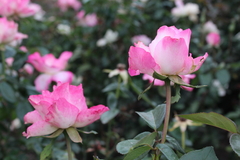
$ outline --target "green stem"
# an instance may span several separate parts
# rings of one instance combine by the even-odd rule
[[[64,133],[66,140],[67,148],[68,156],[68,160],[73,160],[71,146],[70,139],[67,133],[66,134],[66,130]]]
[[[165,81],[166,93],[166,111],[164,123],[162,135],[161,143],[165,143],[167,133],[168,129],[170,115],[171,103],[171,90],[170,81],[168,80]]]
[[[116,94],[115,94],[118,99],[120,95],[120,91],[121,79],[120,74],[118,77],[118,86],[116,90]]]
[[[181,144],[183,149],[185,149],[185,132],[181,132],[182,136],[181,134]]]

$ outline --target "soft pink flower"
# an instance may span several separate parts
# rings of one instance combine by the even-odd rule
[[[83,5],[77,0],[58,0],[58,2],[57,3],[61,11],[63,12],[67,11],[68,8],[74,8],[72,9],[77,10]]]
[[[30,55],[29,56],[27,62],[31,63],[35,68],[38,71],[43,73],[37,77],[35,81],[35,84],[36,88],[38,91],[47,90],[49,85],[52,81],[59,82],[57,81],[66,82],[72,82],[73,77],[73,73],[69,71],[62,71],[66,68],[67,62],[72,55],[72,52],[67,51],[63,52],[59,58],[60,59],[56,59],[53,54],[47,54],[42,57],[41,57],[40,53],[36,52]]]
[[[149,47],[145,45],[141,42],[136,43],[135,46],[131,46],[129,50],[129,74],[132,76],[138,75],[141,73],[147,74],[153,76],[154,71],[155,72],[161,75],[169,76],[174,75],[185,75],[197,71],[208,56],[206,52],[204,56],[201,56],[196,58],[192,58],[192,56],[189,52],[189,47],[191,31],[190,29],[182,30],[177,28],[173,26],[169,27],[163,26],[158,29],[157,34],[154,40],[150,43]]]
[[[7,64],[7,65],[11,67],[14,61],[14,58],[13,57],[9,57],[5,59],[5,61]]]
[[[206,40],[209,45],[212,46],[219,46],[220,42],[221,39],[219,34],[217,33],[212,33],[214,32],[210,33],[206,36]]]
[[[25,64],[21,70],[21,71],[25,71],[27,74],[32,75],[34,71],[34,70],[33,66],[27,63],[28,64]]]
[[[37,4],[30,3],[29,4],[30,0],[0,0],[0,15],[8,17],[11,16],[16,16],[14,15],[21,17],[26,17],[34,15],[35,13],[39,11],[39,8],[42,8]]]
[[[149,80],[149,83],[152,83],[153,81],[154,80],[154,85],[157,86],[164,86],[165,84],[165,82],[161,80],[155,79],[155,81],[154,78],[152,76],[145,74],[143,76],[143,80]],[[180,76],[185,83],[190,84],[190,80],[195,78],[197,76],[194,74],[189,74],[187,75],[180,75]],[[193,89],[194,88],[183,86],[181,86],[182,88],[188,91],[192,91]],[[172,84],[173,86],[173,83]]]
[[[13,21],[8,21],[6,17],[2,17],[1,19],[0,17],[0,44],[8,44],[12,42],[22,40],[23,38],[27,38],[28,36],[19,32],[18,31],[18,24]]]
[[[27,46],[20,46],[19,49],[24,52],[27,52],[29,50],[25,47]]]
[[[136,35],[137,36],[133,36],[131,39],[132,43],[136,43],[140,41],[141,42],[143,42],[143,44],[148,45],[151,43],[151,39],[145,35]]]
[[[97,15],[95,13],[89,14],[85,14],[85,11],[81,10],[83,11],[78,12],[78,14],[76,16],[78,20],[78,25],[83,26],[93,27],[93,26],[97,25],[98,21]]]
[[[53,87],[53,93],[46,90],[42,91],[42,95],[31,95],[28,100],[35,109],[35,110],[27,113],[24,117],[24,121],[27,125],[27,123],[31,123],[32,125],[28,127],[26,132],[23,132],[23,136],[28,137],[26,138],[37,136],[41,136],[48,135],[59,129],[67,129],[71,127],[77,128],[86,126],[90,124],[99,119],[101,115],[105,112],[109,110],[109,108],[103,105],[99,105],[89,108],[87,107],[85,98],[83,94],[83,89],[81,84],[78,86],[69,85],[69,83],[62,83],[58,82],[58,84]]]

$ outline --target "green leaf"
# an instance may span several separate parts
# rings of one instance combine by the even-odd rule
[[[50,135],[49,136],[45,136],[43,137],[50,138],[55,138],[61,134],[64,130],[65,129],[58,129],[58,130],[54,132]]]
[[[238,134],[232,134],[229,141],[230,141],[230,144],[235,153],[239,156],[240,156],[240,135]]]
[[[180,85],[176,84],[175,83],[176,92],[174,97],[171,97],[171,102],[172,104],[178,102],[181,97],[180,90]]]
[[[1,82],[0,83],[0,92],[3,98],[12,103],[14,103],[16,100],[15,92],[12,87],[12,86],[7,83],[8,82],[3,81]]]
[[[216,77],[221,83],[222,84],[224,85],[229,83],[231,77],[228,71],[229,70],[223,69],[222,70],[218,70],[216,73]]]
[[[233,121],[222,115],[214,112],[209,112],[211,113],[199,113],[183,115],[180,115],[178,116],[187,119],[189,119],[193,121],[198,122],[209,125],[220,128],[221,129],[228,131],[232,133],[237,133],[237,129],[236,125]]]
[[[116,108],[118,100],[117,102],[117,98],[114,93],[110,92],[108,95],[107,100],[107,106],[111,109]]]
[[[40,155],[40,160],[46,160],[48,156],[49,157],[51,155],[53,146],[53,141],[51,141],[51,143],[46,146],[43,150]]]
[[[138,158],[143,155],[144,155],[149,152],[152,148],[150,146],[144,145],[139,147],[138,147],[132,150],[125,156],[124,160],[134,160]]]
[[[114,90],[116,90],[119,86],[120,85],[116,82],[115,82],[113,83],[112,83],[106,86],[102,91],[104,92],[108,92]]]
[[[152,133],[147,131],[146,131],[144,132],[143,132],[134,137],[135,140],[139,140],[145,137],[150,134]]]
[[[206,87],[206,85],[200,85],[196,86],[188,84],[182,80],[182,78],[178,76],[169,76],[168,78],[173,82],[176,84],[180,84],[179,85],[193,88],[199,88]]]
[[[153,76],[155,78],[160,80],[164,80],[163,81],[167,78],[169,77],[164,75],[158,74],[158,73],[154,71]]]
[[[155,143],[154,142],[157,135],[157,132],[152,132],[154,133],[151,133],[147,135],[138,141],[133,147],[137,147],[141,145],[146,145],[146,144],[150,146],[151,146]]]
[[[184,155],[179,159],[181,160],[218,160],[218,158],[217,158],[213,149],[213,147],[206,147],[200,150],[198,150],[192,151]]]
[[[185,153],[183,149],[180,145],[177,140],[172,137],[171,137],[167,135],[166,138],[166,139],[173,147],[175,149],[180,152],[184,154]]]
[[[100,119],[103,124],[106,124],[107,123],[116,116],[118,116],[116,115],[120,112],[119,109],[115,108],[114,109],[110,109],[110,110],[102,114]]]
[[[130,150],[138,141],[139,140],[132,139],[128,139],[130,140],[126,140],[118,143],[116,147],[116,150],[121,154],[127,154]]]
[[[83,131],[78,129],[78,131],[83,133],[86,134],[99,134],[97,132],[92,130],[93,131]]]
[[[71,128],[67,128],[66,131],[69,137],[73,142],[78,143],[82,143],[82,139],[78,132],[76,128],[70,127]]]
[[[165,116],[166,110],[166,105],[164,104],[160,105],[159,105],[154,109],[148,112],[136,112],[137,114],[147,122],[148,126],[154,129],[155,130],[157,130],[160,126],[161,125],[163,120]]]
[[[168,145],[164,144],[157,144],[157,146],[156,146],[165,156],[168,160],[179,160],[179,159],[175,153]]]

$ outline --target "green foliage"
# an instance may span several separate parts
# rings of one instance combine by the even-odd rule
[[[223,116],[217,113],[211,112],[209,113],[199,113],[184,115],[180,115],[178,116],[187,119],[194,120],[192,121],[198,122],[209,125],[220,128],[221,129],[228,131],[232,133],[237,133],[237,128],[235,123],[231,120],[226,117]]]
[[[192,159],[197,160],[218,160],[218,159],[215,154],[213,147],[206,147],[200,150],[192,151],[184,155],[179,159],[181,160],[194,160]]]
[[[193,22],[187,17],[174,18],[171,14],[171,10],[175,7],[174,1],[164,0],[136,0],[132,1],[126,0],[119,1],[111,0],[82,0],[82,9],[89,13],[97,13],[99,25],[92,27],[78,26],[75,16],[78,11],[70,9],[62,13],[53,0],[31,1],[40,4],[46,13],[42,21],[36,20],[32,17],[14,19],[19,26],[19,31],[29,36],[20,44],[27,47],[28,52],[19,51],[19,46],[13,47],[5,46],[5,51],[1,50],[5,58],[0,58],[0,140],[0,159],[9,160],[37,159],[45,146],[50,143],[50,139],[35,137],[27,139],[21,135],[29,125],[24,125],[23,116],[34,109],[28,102],[29,95],[41,94],[35,90],[34,81],[39,74],[35,69],[33,74],[29,75],[21,70],[26,62],[28,55],[37,51],[44,55],[52,52],[57,58],[64,51],[70,51],[74,53],[68,64],[67,69],[75,74],[74,85],[83,84],[85,96],[89,107],[99,104],[107,105],[111,110],[102,115],[101,120],[83,128],[83,132],[94,130],[98,132],[97,136],[93,134],[82,135],[83,144],[77,146],[74,152],[77,159],[87,160],[96,155],[94,159],[111,159],[122,160],[123,156],[116,153],[115,146],[120,154],[126,154],[125,158],[142,159],[150,159],[157,149],[153,144],[159,145],[161,134],[155,135],[155,132],[146,132],[150,129],[160,131],[165,111],[157,105],[165,101],[165,88],[161,86],[153,86],[148,91],[141,95],[141,99],[137,101],[137,97],[150,84],[142,79],[142,75],[129,78],[127,84],[118,81],[118,76],[110,78],[102,70],[107,69],[114,70],[119,62],[128,66],[128,48],[133,45],[131,38],[135,35],[145,34],[151,39],[155,38],[157,30],[162,25],[174,26],[184,29],[190,28],[192,32],[189,50],[194,58],[208,52],[209,56],[202,66],[199,71],[195,72],[196,78],[190,81],[191,87],[199,85],[207,85],[207,87],[195,89],[191,92],[183,90],[177,90],[171,102],[179,102],[172,105],[170,122],[174,112],[178,114],[184,114],[204,112],[217,112],[195,114],[188,115],[194,120],[220,128],[217,130],[212,127],[188,127],[186,133],[188,138],[185,152],[179,144],[181,136],[177,131],[168,133],[166,139],[167,151],[175,153],[182,160],[181,154],[188,153],[182,157],[197,160],[196,155],[214,154],[211,146],[199,151],[188,151],[204,146],[213,145],[219,160],[234,159],[239,158],[238,143],[238,135],[235,123],[240,124],[239,98],[240,92],[240,58],[239,17],[240,13],[239,6],[239,0],[223,1],[185,0],[185,4],[190,2],[198,4],[200,12],[197,16],[198,20]],[[211,47],[206,42],[206,34],[202,30],[204,23],[209,20],[216,24],[220,32],[221,42],[218,47]],[[52,153],[49,157],[58,160],[66,158],[65,144],[61,133],[52,147]],[[97,41],[104,36],[108,29],[119,32],[118,40],[101,47],[97,46]],[[69,35],[59,33],[57,28],[59,24],[66,24],[72,29]],[[2,65],[6,58],[14,57],[12,66],[6,66],[4,73]],[[9,129],[12,123],[16,118],[20,120],[20,128]],[[169,76],[171,80],[182,85],[187,85],[178,78]],[[231,148],[229,150],[228,133],[220,131],[221,128],[233,134],[230,139]],[[154,73],[155,78],[166,80],[167,77]],[[218,86],[213,83],[218,80]],[[174,91],[179,88],[171,87]],[[190,156],[194,154],[194,159]],[[224,118],[224,116],[232,119]]]
[[[240,135],[235,133],[236,134],[232,134],[229,141],[230,141],[230,144],[235,153],[239,156],[240,156]]]
[[[43,150],[40,155],[40,160],[46,160],[49,156],[50,158],[50,156],[52,152],[53,144],[53,140],[51,143],[46,146]]]
[[[162,123],[165,116],[166,110],[166,105],[164,104],[160,105],[159,105],[154,109],[147,112],[136,112],[137,114],[147,122],[148,126],[155,130],[155,131],[159,128]]]
[[[168,160],[179,160],[177,155],[175,153],[168,145],[164,144],[158,144],[157,147],[165,156]]]

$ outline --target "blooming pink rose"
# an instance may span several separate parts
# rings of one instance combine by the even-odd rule
[[[26,17],[34,15],[38,10],[40,8],[42,8],[37,4],[30,3],[29,4],[30,0],[0,0],[0,15],[8,17],[11,16],[16,15],[20,17]]]
[[[153,76],[154,71],[155,72],[161,75],[169,76],[176,75],[185,75],[197,71],[208,56],[206,52],[204,56],[198,57],[194,59],[190,53],[189,55],[189,47],[191,31],[190,29],[182,30],[177,28],[173,26],[169,27],[163,26],[158,29],[157,34],[154,40],[150,43],[149,47],[144,45],[142,42],[135,43],[135,47],[131,46],[129,50],[129,74],[132,76],[138,75],[141,73],[147,74]]]
[[[47,54],[42,57],[41,57],[40,53],[36,52],[30,55],[29,56],[27,62],[31,63],[35,68],[38,71],[43,73],[37,77],[35,81],[35,84],[36,88],[38,91],[47,90],[49,85],[52,81],[59,82],[57,81],[66,82],[72,82],[73,77],[73,73],[69,71],[63,71],[65,68],[67,64],[67,62],[72,55],[72,52],[66,51],[64,52],[63,52],[59,58],[60,59],[56,59],[53,54]]]
[[[155,81],[154,78],[152,76],[145,74],[143,76],[143,80],[149,80],[149,83],[152,83],[153,81],[154,80],[154,85],[157,86],[164,86],[165,84],[165,82],[161,80],[155,79]],[[180,76],[185,83],[190,84],[190,79],[194,79],[196,76],[195,74],[189,74],[187,75],[180,75]],[[188,91],[192,91],[193,89],[194,88],[183,86],[181,86],[182,88]],[[173,83],[170,84],[173,85]]]
[[[105,112],[109,110],[109,108],[103,105],[99,105],[89,108],[87,107],[85,98],[83,94],[83,89],[81,84],[78,86],[69,85],[69,83],[62,83],[58,82],[58,84],[53,87],[53,93],[46,90],[42,91],[42,95],[31,95],[28,100],[35,109],[34,111],[27,113],[24,117],[24,121],[27,125],[27,123],[32,123],[32,125],[28,127],[26,132],[23,132],[23,136],[28,137],[26,138],[37,136],[42,136],[50,134],[59,129],[67,129],[70,127],[78,128],[79,127],[83,127],[88,125],[99,119],[101,115]]]
[[[77,10],[83,5],[77,0],[58,0],[58,2],[57,3],[61,11],[63,12],[67,11],[68,8],[74,8],[72,9]]]
[[[78,20],[78,25],[92,27],[96,25],[97,25],[98,21],[97,15],[94,13],[85,15],[85,11],[81,10],[83,11],[78,12],[78,14],[76,16]]]
[[[2,17],[1,19],[0,17],[0,29],[1,27],[0,34],[0,44],[8,44],[12,42],[22,40],[23,38],[27,38],[28,36],[19,32],[18,31],[18,24],[13,21],[8,21],[6,17]]]
[[[141,42],[146,45],[149,45],[151,41],[151,39],[145,35],[135,35],[137,36],[133,36],[131,39],[132,43],[136,43],[140,41]]]
[[[219,34],[217,33],[212,33],[214,32],[210,33],[206,36],[206,40],[209,45],[212,46],[219,46],[220,42],[221,39]]]

